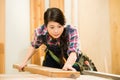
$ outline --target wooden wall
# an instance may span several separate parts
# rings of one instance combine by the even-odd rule
[[[60,8],[63,12],[64,10],[64,0],[50,0],[49,4],[50,2],[49,7],[55,7]]]
[[[33,39],[34,29],[39,26],[43,24],[44,23],[43,18],[44,13],[45,9],[45,0],[31,0],[30,3],[30,12],[31,16],[29,17],[31,17],[30,21],[31,25],[30,23],[31,27],[30,30],[31,30],[30,32],[31,36],[30,34],[31,38],[31,41]],[[44,51],[43,50],[45,46],[43,44],[37,51],[36,49],[36,53],[32,58],[32,63],[41,65],[42,64],[41,61],[42,63],[41,59],[42,60],[41,56],[44,56]],[[64,10],[64,0],[50,0],[49,3],[49,7],[57,7],[61,9],[63,12]]]
[[[112,50],[112,73],[119,74],[120,74],[120,0],[110,0],[110,20],[111,34],[111,45],[112,47],[111,46]]]
[[[4,45],[5,41],[5,1],[4,0],[0,0],[0,74],[5,72],[4,67],[5,63],[4,60],[5,62],[4,57],[5,52],[4,51],[4,47],[5,43]]]

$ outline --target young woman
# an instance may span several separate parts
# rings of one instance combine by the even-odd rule
[[[42,44],[45,44],[46,46],[46,53],[45,58],[43,62],[43,66],[58,68],[60,68],[64,70],[70,70],[75,71],[80,69],[76,66],[74,64],[77,60],[80,53],[78,41],[78,33],[76,29],[70,25],[66,25],[65,27],[65,18],[61,10],[57,8],[49,8],[45,11],[44,16],[44,24],[36,29],[35,31],[35,35],[33,41],[31,43],[31,47],[30,45],[29,51],[24,61],[20,67],[20,70],[22,70],[27,63],[27,62],[31,57],[34,53],[35,49],[39,48]]]

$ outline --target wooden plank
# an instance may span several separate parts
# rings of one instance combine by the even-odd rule
[[[5,72],[5,59],[4,61],[5,57],[4,59],[4,54],[0,54],[0,74],[4,74]]]
[[[26,71],[37,74],[44,75],[50,77],[52,77],[61,78],[59,77],[64,78],[78,78],[80,76],[80,72],[72,71],[65,71],[61,69],[54,68],[46,67],[41,66],[32,64],[28,64],[24,69],[24,71]],[[13,68],[19,69],[19,64],[15,64],[14,63]]]
[[[49,0],[50,4],[49,2],[50,7],[55,7],[61,9],[64,13],[64,0]]]
[[[120,0],[109,0],[110,5],[109,3],[110,7],[109,10],[110,8],[110,26],[111,40],[111,48],[112,50],[111,49],[112,55],[111,54],[112,59],[112,65],[111,63],[112,67],[112,73],[117,74],[119,74],[120,76]]]
[[[4,54],[4,44],[2,43],[0,43],[0,54]]]
[[[45,9],[45,0],[30,0],[30,23],[31,21],[30,28],[30,40],[32,41],[34,37],[33,34],[34,36],[34,32],[35,28],[36,28],[44,23],[43,17]],[[42,63],[41,58],[41,54],[44,53],[40,51],[40,49],[38,49],[37,51],[36,49],[35,55],[32,56],[32,58],[31,63],[39,65],[43,64]]]
[[[5,43],[5,26],[6,28],[5,23],[5,0],[0,0],[0,43]]]
[[[6,6],[5,8],[6,5],[5,0],[0,0],[0,74],[4,74],[5,72],[5,49],[4,51],[5,47],[4,49],[5,45],[5,26],[6,28],[5,23],[5,14]]]
[[[6,73],[5,72],[5,57],[4,48],[4,44],[2,43],[0,43],[0,74]]]

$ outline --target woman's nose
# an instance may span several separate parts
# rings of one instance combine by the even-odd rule
[[[58,29],[54,29],[56,30],[53,32],[57,33],[58,31]]]

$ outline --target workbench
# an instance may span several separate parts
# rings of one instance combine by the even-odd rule
[[[0,80],[120,80],[120,76],[118,75],[111,74],[105,73],[88,71],[84,71],[84,75],[79,74],[79,72],[65,71],[64,71],[61,69],[57,69],[46,67],[44,67],[36,65],[31,64],[27,66],[23,69],[26,71],[28,71],[28,73],[24,72],[19,72],[19,74],[0,74]],[[14,67],[12,68],[18,69],[19,65],[17,64],[16,64],[12,66]],[[19,71],[17,70],[16,70],[17,72]]]
[[[88,75],[82,75],[78,78],[75,79],[71,78],[57,78],[49,77],[37,74],[31,74],[27,73],[29,74],[0,74],[0,80],[111,80],[113,79],[108,79],[100,77]]]

